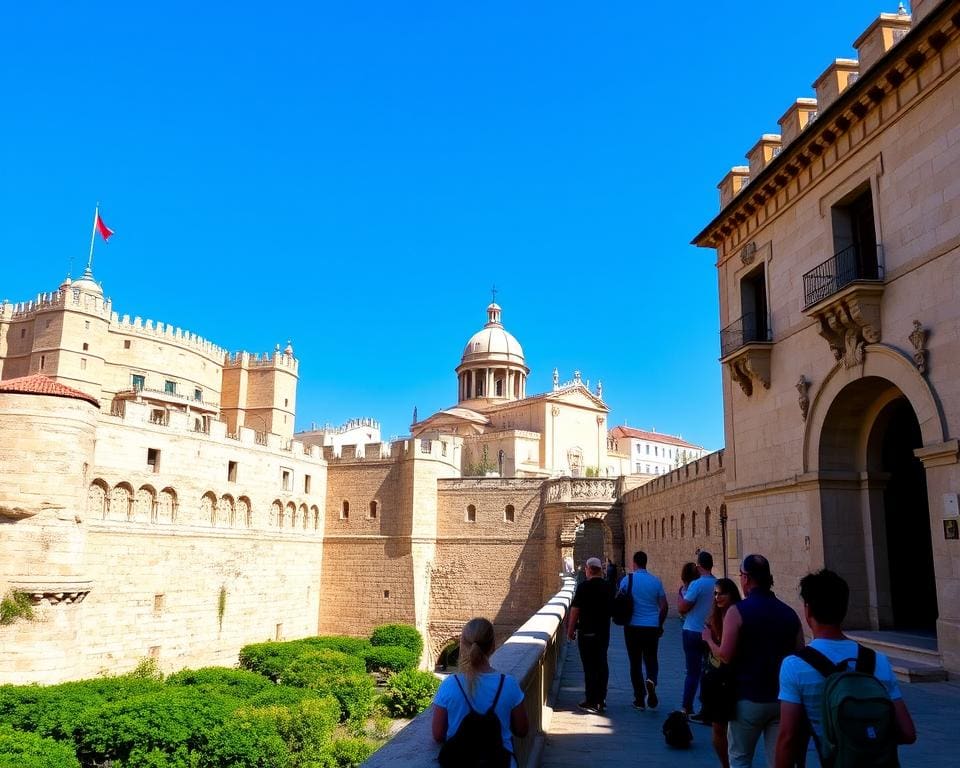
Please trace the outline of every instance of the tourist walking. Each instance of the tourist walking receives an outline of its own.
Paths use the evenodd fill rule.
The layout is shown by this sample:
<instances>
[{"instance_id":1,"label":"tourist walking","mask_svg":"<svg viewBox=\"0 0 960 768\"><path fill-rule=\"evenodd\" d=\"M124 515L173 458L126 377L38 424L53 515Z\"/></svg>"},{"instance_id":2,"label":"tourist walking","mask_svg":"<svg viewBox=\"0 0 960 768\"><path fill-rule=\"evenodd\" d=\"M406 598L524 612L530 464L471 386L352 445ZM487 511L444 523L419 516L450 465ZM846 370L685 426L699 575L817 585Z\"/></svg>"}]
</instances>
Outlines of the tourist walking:
<instances>
[{"instance_id":1,"label":"tourist walking","mask_svg":"<svg viewBox=\"0 0 960 768\"><path fill-rule=\"evenodd\" d=\"M721 643L714 653L722 662L732 664L737 697L735 715L728 725L729 758L731 768L750 768L759 738L764 737L764 750L769 768L773 768L780 713L778 690L780 664L786 656L803 647L803 634L799 618L794 610L777 598L772 591L773 581L768 560L758 553L745 557L740 568L740 582L745 596L741 602L729 608L725 617Z\"/></svg>"},{"instance_id":2,"label":"tourist walking","mask_svg":"<svg viewBox=\"0 0 960 768\"><path fill-rule=\"evenodd\" d=\"M667 612L667 602L661 579L646 570L648 560L645 552L637 551L632 558L632 589L633 611L628 624L624 626L624 638L630 665L630 674L634 696L633 707L642 710L649 706L654 709L659 702L656 690L658 679L658 646ZM631 579L627 575L620 580L618 591L626 592Z\"/></svg>"},{"instance_id":3,"label":"tourist walking","mask_svg":"<svg viewBox=\"0 0 960 768\"><path fill-rule=\"evenodd\" d=\"M607 657L610 637L611 595L610 588L604 577L603 565L597 557L587 559L585 568L587 579L577 588L572 601L567 630L568 638L572 640L576 637L584 674L585 699L578 705L582 710L595 713L605 710L609 673Z\"/></svg>"},{"instance_id":4,"label":"tourist walking","mask_svg":"<svg viewBox=\"0 0 960 768\"><path fill-rule=\"evenodd\" d=\"M606 569L604 577L608 584L609 588L613 593L616 589L617 584L618 568L611 558L608 557L606 561Z\"/></svg>"},{"instance_id":5,"label":"tourist walking","mask_svg":"<svg viewBox=\"0 0 960 768\"><path fill-rule=\"evenodd\" d=\"M732 671L729 665L722 662L717 655L722 639L724 618L729 608L741 601L741 595L735 583L729 578L716 579L713 589L713 603L702 633L702 639L708 651L701 683L701 709L699 721L712 724L712 743L723 768L729 768L727 729L728 723L733 717L736 704Z\"/></svg>"},{"instance_id":6,"label":"tourist walking","mask_svg":"<svg viewBox=\"0 0 960 768\"><path fill-rule=\"evenodd\" d=\"M896 745L915 743L916 731L888 659L885 655L862 647L843 634L842 627L849 603L849 587L845 580L834 572L825 569L803 577L800 582L800 596L804 606L805 620L813 635L812 642L798 654L786 657L782 664L779 677L780 727L776 750L776 768L792 768L804 758L810 729L822 761L825 756L824 724L822 720L825 673L830 674L840 665L872 675L886 691L891 705L893 723L889 733L879 733L859 764L870 765L897 765ZM869 711L876 713L876 703L880 696L870 699ZM836 758L842 758L843 745L834 745L840 748Z\"/></svg>"},{"instance_id":7,"label":"tourist walking","mask_svg":"<svg viewBox=\"0 0 960 768\"><path fill-rule=\"evenodd\" d=\"M704 646L702 636L706 620L714 604L714 588L716 580L712 573L714 562L710 552L701 549L697 556L696 571L697 577L687 587L678 602L678 611L684 618L682 630L682 641L685 660L685 676L682 699L682 710L695 721L701 720L700 715L693 712L693 704L703 670Z\"/></svg>"},{"instance_id":8,"label":"tourist walking","mask_svg":"<svg viewBox=\"0 0 960 768\"><path fill-rule=\"evenodd\" d=\"M432 738L442 745L439 758L441 766L462 768L476 764L479 759L488 759L491 766L518 766L513 754L512 734L523 739L530 728L523 702L523 694L516 679L510 675L498 672L489 664L495 645L494 627L486 618L474 618L464 626L460 636L459 672L443 680L433 701ZM456 738L460 726L471 712L485 713L491 708L500 722L501 743L486 745L467 754Z\"/></svg>"}]
</instances>

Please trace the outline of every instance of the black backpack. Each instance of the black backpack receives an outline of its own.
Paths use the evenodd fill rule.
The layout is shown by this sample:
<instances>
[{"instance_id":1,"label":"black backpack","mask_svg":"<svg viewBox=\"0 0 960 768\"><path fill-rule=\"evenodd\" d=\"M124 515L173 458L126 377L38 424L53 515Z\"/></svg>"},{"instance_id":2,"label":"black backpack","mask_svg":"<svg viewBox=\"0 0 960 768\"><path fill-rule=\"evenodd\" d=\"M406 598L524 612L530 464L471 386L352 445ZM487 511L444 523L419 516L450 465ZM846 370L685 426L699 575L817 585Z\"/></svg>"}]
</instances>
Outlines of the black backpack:
<instances>
[{"instance_id":1,"label":"black backpack","mask_svg":"<svg viewBox=\"0 0 960 768\"><path fill-rule=\"evenodd\" d=\"M485 713L479 713L474 708L456 675L454 679L462 694L470 710L461 722L455 734L443 743L438 758L440 765L444 768L510 768L512 753L504 747L503 743L501 722L495 712L505 680L505 675L501 674L499 684L493 702Z\"/></svg>"},{"instance_id":2,"label":"black backpack","mask_svg":"<svg viewBox=\"0 0 960 768\"><path fill-rule=\"evenodd\" d=\"M875 677L876 655L872 649L859 645L855 669L849 669L847 659L835 665L824 655L808 645L796 654L825 678L821 702L822 738L815 740L822 764L831 768L895 768L899 766L896 738L897 733L894 706L884 685Z\"/></svg>"},{"instance_id":3,"label":"black backpack","mask_svg":"<svg viewBox=\"0 0 960 768\"><path fill-rule=\"evenodd\" d=\"M613 599L611 609L611 618L614 624L621 626L627 625L632 617L634 604L632 589L632 572L628 577L628 583L625 591L619 591Z\"/></svg>"},{"instance_id":4,"label":"black backpack","mask_svg":"<svg viewBox=\"0 0 960 768\"><path fill-rule=\"evenodd\" d=\"M685 749L689 748L693 739L693 735L689 725L687 716L682 711L674 711L669 714L664 723L662 728L666 744L672 748Z\"/></svg>"}]
</instances>

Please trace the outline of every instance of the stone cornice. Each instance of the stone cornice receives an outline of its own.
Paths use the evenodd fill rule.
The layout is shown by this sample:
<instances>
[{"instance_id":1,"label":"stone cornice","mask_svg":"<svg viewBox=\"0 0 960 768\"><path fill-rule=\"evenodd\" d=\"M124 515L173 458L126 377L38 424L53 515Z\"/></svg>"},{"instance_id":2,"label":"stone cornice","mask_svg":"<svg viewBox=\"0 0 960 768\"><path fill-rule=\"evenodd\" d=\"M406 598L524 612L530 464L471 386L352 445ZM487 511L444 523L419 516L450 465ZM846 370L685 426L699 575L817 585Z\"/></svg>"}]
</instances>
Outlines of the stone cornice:
<instances>
[{"instance_id":1,"label":"stone cornice","mask_svg":"<svg viewBox=\"0 0 960 768\"><path fill-rule=\"evenodd\" d=\"M816 162L844 134L878 108L885 98L913 79L928 60L937 56L946 45L960 35L960 14L954 3L944 3L918 23L901 41L888 51L850 86L749 182L691 242L696 246L718 248L751 217L763 210L769 201L808 168L816 174ZM939 78L919 86L919 90L931 87Z\"/></svg>"}]
</instances>

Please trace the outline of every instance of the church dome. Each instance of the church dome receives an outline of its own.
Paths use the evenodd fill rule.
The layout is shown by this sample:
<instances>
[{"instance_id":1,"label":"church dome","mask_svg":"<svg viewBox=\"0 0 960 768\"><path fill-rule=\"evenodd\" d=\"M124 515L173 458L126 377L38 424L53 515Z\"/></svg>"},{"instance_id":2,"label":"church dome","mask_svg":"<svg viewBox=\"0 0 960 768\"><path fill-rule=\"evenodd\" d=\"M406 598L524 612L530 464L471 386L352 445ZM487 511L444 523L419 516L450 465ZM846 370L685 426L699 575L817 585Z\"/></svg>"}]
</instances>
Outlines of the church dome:
<instances>
[{"instance_id":1,"label":"church dome","mask_svg":"<svg viewBox=\"0 0 960 768\"><path fill-rule=\"evenodd\" d=\"M512 334L505 330L500 320L501 309L498 304L492 303L487 307L488 321L483 328L472 336L465 346L460 365L485 361L504 363L512 363L521 366L525 365L522 347Z\"/></svg>"}]
</instances>

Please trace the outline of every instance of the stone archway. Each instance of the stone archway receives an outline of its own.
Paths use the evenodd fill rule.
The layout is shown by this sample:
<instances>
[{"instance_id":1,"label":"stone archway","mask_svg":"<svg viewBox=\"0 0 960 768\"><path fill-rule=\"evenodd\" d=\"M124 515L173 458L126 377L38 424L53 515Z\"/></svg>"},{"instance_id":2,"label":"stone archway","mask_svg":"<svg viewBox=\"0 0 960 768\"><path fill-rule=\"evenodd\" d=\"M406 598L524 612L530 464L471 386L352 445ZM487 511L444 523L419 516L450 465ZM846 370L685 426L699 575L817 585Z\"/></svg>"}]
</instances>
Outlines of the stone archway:
<instances>
[{"instance_id":1,"label":"stone archway","mask_svg":"<svg viewBox=\"0 0 960 768\"><path fill-rule=\"evenodd\" d=\"M925 402L917 406L901 387L884 376L867 374L842 383L817 415L815 444L816 456L809 455L817 467L819 494L819 525L822 538L823 565L842 574L852 589L847 625L852 628L890 629L933 633L937 617L937 595L925 470L914 452L925 445L922 423L936 425L936 419L923 419ZM924 390L914 387L913 396Z\"/></svg>"}]
</instances>

